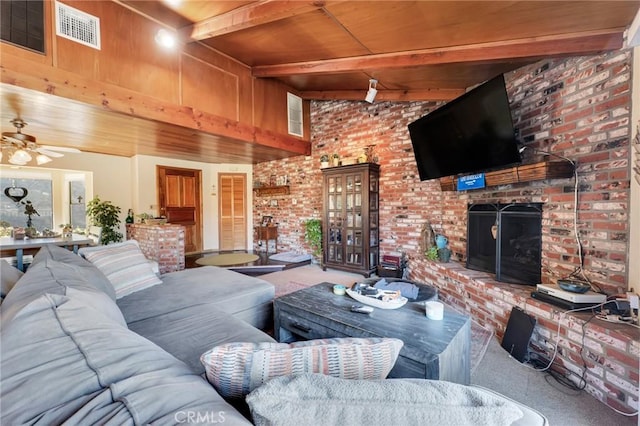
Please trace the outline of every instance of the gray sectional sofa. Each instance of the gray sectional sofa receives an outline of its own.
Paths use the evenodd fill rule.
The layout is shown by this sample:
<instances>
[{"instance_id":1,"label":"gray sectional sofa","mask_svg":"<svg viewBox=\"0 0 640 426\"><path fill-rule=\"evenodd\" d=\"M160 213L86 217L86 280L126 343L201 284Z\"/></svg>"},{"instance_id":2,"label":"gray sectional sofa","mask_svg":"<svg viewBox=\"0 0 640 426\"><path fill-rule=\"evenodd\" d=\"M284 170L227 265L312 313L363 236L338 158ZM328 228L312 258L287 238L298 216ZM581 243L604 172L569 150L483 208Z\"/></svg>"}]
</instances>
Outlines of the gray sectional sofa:
<instances>
[{"instance_id":1,"label":"gray sectional sofa","mask_svg":"<svg viewBox=\"0 0 640 426\"><path fill-rule=\"evenodd\" d=\"M90 262L60 247L46 245L38 252L28 270L6 295L1 306L0 424L27 424L157 424L204 423L249 424L248 420L220 396L203 376L204 368L199 360L200 355L214 346L232 341L273 342L271 337L258 328L270 327L274 287L265 281L216 267L204 267L166 274L161 277L162 283L130 294L116 300L114 290L106 276Z\"/></svg>"},{"instance_id":2,"label":"gray sectional sofa","mask_svg":"<svg viewBox=\"0 0 640 426\"><path fill-rule=\"evenodd\" d=\"M0 424L84 425L211 424L250 424L249 418L259 425L344 424L439 424L452 421L457 424L501 424L547 426L546 419L538 412L487 390L450 383L424 380L354 380L314 374L288 375L279 362L265 361L251 368L283 371L248 394L247 398L233 400L233 407L207 382L199 356L215 347L237 346L238 342L275 343L273 339L258 328L271 326L273 286L265 281L216 267L203 267L163 275L160 282L116 298L118 287L114 286L109 274L83 258L57 246L45 246L38 252L27 272L21 276L2 260L2 303L0 310ZM249 374L244 359L250 359L254 354L240 352L215 364L230 372L219 385L226 387L244 384ZM362 360L377 354L356 350L359 355L331 356L325 361L343 366L349 372L360 371L345 364L346 359L361 365L373 365ZM327 349L320 340L319 351L308 354L311 360ZM399 346L393 357L388 357L388 370L392 368ZM289 350L276 344L275 353ZM116 261L115 270L125 269Z\"/></svg>"}]
</instances>

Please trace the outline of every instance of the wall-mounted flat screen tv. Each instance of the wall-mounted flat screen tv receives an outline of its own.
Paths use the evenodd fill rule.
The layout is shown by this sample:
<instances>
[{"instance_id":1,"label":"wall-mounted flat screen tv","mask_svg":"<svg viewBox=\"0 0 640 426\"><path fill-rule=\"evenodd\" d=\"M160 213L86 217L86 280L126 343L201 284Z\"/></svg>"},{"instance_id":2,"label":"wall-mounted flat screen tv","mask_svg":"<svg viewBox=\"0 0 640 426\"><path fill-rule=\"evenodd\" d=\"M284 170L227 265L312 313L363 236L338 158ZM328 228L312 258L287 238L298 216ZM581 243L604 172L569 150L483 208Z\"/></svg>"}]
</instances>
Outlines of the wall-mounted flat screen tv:
<instances>
[{"instance_id":1,"label":"wall-mounted flat screen tv","mask_svg":"<svg viewBox=\"0 0 640 426\"><path fill-rule=\"evenodd\" d=\"M408 126L421 181L459 174L486 171L520 163L521 159L516 138L503 75L499 75L415 121Z\"/></svg>"}]
</instances>

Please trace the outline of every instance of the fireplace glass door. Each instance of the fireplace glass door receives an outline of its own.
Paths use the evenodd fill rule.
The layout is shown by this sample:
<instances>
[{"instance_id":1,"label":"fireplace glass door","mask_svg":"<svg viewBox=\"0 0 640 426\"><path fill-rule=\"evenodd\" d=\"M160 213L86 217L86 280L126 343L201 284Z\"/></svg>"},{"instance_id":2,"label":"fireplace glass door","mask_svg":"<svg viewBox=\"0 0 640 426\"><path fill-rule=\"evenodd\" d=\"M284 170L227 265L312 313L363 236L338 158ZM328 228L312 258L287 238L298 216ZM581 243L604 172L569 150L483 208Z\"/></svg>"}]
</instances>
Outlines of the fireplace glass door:
<instances>
[{"instance_id":1,"label":"fireplace glass door","mask_svg":"<svg viewBox=\"0 0 640 426\"><path fill-rule=\"evenodd\" d=\"M515 203L513 204L480 204L470 205L468 211L467 256L467 268L496 274L496 280L511 283L534 285L540 283L541 275L541 237L542 203Z\"/></svg>"}]
</instances>

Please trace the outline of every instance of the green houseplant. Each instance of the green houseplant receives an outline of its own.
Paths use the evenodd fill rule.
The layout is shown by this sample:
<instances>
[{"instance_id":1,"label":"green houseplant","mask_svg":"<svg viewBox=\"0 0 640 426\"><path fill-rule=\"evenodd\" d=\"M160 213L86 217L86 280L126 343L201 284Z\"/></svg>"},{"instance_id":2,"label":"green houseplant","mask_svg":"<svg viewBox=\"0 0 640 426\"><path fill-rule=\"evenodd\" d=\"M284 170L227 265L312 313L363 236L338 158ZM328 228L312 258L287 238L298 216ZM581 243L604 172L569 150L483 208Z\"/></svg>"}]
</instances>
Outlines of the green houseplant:
<instances>
[{"instance_id":1,"label":"green houseplant","mask_svg":"<svg viewBox=\"0 0 640 426\"><path fill-rule=\"evenodd\" d=\"M108 244L114 242L121 242L123 235L118 230L121 222L119 216L121 211L120 207L114 205L109 201L102 201L96 196L88 203L86 211L92 225L101 227L102 231L101 238L102 244Z\"/></svg>"},{"instance_id":2,"label":"green houseplant","mask_svg":"<svg viewBox=\"0 0 640 426\"><path fill-rule=\"evenodd\" d=\"M438 260L439 256L437 247L435 246L431 246L425 253L425 255L427 259L434 261Z\"/></svg>"},{"instance_id":3,"label":"green houseplant","mask_svg":"<svg viewBox=\"0 0 640 426\"><path fill-rule=\"evenodd\" d=\"M305 241L309 243L313 251L313 256L320 259L322 252L322 224L320 219L312 218L305 221L304 226L305 224Z\"/></svg>"}]
</instances>

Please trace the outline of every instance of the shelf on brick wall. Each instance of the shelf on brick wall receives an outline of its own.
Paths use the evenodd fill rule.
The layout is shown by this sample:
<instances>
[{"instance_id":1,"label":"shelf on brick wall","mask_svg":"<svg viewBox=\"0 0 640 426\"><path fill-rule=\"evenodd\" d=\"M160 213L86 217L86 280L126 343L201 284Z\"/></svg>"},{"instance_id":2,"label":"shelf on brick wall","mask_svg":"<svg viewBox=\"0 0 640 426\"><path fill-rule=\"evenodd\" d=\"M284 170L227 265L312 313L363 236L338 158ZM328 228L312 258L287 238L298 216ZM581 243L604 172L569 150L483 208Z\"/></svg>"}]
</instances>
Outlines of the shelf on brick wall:
<instances>
[{"instance_id":1,"label":"shelf on brick wall","mask_svg":"<svg viewBox=\"0 0 640 426\"><path fill-rule=\"evenodd\" d=\"M485 183L486 187L516 183L527 182L549 179L568 178L573 176L573 165L567 161L545 161L537 163L528 164L485 173ZM457 188L457 178L452 176L440 178L440 183L442 191L455 191Z\"/></svg>"},{"instance_id":2,"label":"shelf on brick wall","mask_svg":"<svg viewBox=\"0 0 640 426\"><path fill-rule=\"evenodd\" d=\"M258 197L264 196L285 195L290 194L290 188L287 184L283 186L271 186L253 188L255 192Z\"/></svg>"}]
</instances>

